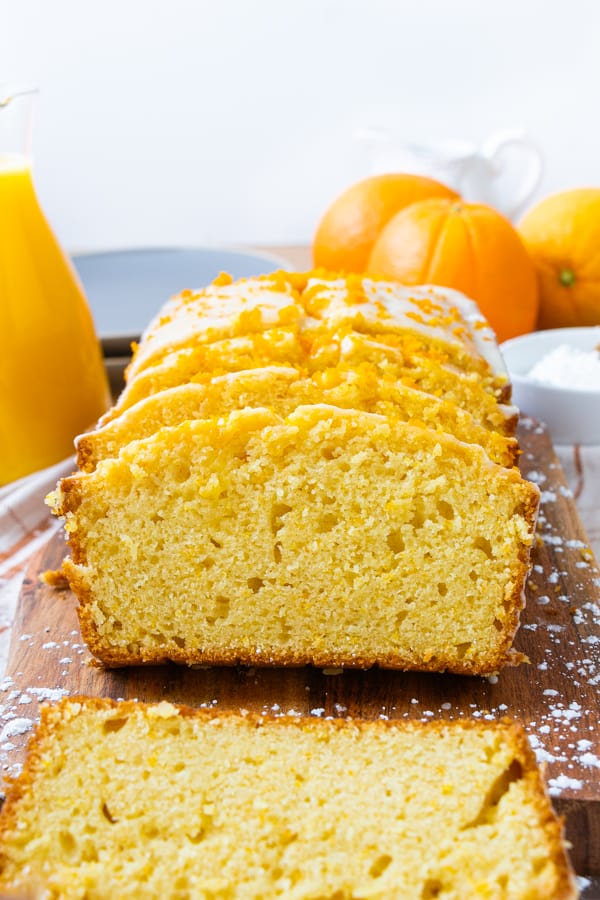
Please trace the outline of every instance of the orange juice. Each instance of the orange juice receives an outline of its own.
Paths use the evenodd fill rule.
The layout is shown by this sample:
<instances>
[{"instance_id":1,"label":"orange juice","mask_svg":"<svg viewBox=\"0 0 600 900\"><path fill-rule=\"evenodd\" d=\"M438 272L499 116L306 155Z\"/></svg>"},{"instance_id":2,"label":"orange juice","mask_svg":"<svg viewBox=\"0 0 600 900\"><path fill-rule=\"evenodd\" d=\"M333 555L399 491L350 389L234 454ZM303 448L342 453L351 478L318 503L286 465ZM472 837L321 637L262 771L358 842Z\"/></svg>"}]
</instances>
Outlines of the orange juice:
<instances>
[{"instance_id":1,"label":"orange juice","mask_svg":"<svg viewBox=\"0 0 600 900\"><path fill-rule=\"evenodd\" d=\"M30 163L26 156L0 153L0 485L59 461L73 453L73 437L92 425L108 404L108 388L101 352L88 306L71 264L62 251L40 208L33 185Z\"/></svg>"}]
</instances>

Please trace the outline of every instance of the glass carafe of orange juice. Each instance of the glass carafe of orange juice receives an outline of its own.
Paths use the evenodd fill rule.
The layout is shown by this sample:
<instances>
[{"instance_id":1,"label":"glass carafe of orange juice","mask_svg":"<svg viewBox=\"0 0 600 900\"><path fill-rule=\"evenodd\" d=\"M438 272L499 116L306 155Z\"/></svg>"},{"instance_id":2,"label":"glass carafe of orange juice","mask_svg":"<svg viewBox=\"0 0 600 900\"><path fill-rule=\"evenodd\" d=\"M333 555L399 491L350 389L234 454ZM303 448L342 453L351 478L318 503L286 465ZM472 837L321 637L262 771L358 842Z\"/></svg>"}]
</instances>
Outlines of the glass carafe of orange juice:
<instances>
[{"instance_id":1,"label":"glass carafe of orange juice","mask_svg":"<svg viewBox=\"0 0 600 900\"><path fill-rule=\"evenodd\" d=\"M36 91L10 90L0 88L0 485L57 462L73 453L73 438L94 423L106 408L109 398L107 381L101 352L90 311L73 268L60 247L39 205L33 183L30 150L31 114Z\"/></svg>"}]
</instances>

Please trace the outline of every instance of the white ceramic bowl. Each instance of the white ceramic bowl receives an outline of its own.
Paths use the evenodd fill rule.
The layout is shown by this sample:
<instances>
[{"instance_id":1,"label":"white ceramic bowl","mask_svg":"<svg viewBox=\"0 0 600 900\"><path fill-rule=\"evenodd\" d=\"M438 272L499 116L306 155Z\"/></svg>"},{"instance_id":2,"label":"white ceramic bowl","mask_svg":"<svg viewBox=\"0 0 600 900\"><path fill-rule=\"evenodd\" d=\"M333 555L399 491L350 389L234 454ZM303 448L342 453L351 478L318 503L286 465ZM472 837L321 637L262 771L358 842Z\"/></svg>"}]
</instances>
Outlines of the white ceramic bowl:
<instances>
[{"instance_id":1,"label":"white ceramic bowl","mask_svg":"<svg viewBox=\"0 0 600 900\"><path fill-rule=\"evenodd\" d=\"M591 351L600 345L600 326L592 327L565 328L534 332L503 342L501 349L513 386L513 400L522 412L544 422L548 427L554 442L561 444L600 444L600 384L597 390L542 384L528 377L528 373L537 362L559 346L564 345L584 351Z\"/></svg>"}]
</instances>

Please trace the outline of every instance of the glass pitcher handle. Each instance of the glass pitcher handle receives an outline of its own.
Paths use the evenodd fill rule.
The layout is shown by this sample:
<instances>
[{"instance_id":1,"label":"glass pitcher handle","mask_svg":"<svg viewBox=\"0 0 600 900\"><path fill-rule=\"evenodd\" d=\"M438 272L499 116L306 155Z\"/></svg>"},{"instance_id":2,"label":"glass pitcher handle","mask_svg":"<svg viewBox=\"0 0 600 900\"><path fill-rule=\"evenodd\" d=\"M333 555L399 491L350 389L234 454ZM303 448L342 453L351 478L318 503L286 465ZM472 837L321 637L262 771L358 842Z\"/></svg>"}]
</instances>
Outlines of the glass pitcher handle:
<instances>
[{"instance_id":1,"label":"glass pitcher handle","mask_svg":"<svg viewBox=\"0 0 600 900\"><path fill-rule=\"evenodd\" d=\"M493 175L499 175L503 167L501 160L502 155L507 148L514 148L519 150L526 162L526 166L519 184L511 203L507 207L508 217L513 219L532 196L541 181L544 166L542 152L532 141L521 132L517 131L504 131L493 135L485 142L482 148L482 154L491 165Z\"/></svg>"}]
</instances>

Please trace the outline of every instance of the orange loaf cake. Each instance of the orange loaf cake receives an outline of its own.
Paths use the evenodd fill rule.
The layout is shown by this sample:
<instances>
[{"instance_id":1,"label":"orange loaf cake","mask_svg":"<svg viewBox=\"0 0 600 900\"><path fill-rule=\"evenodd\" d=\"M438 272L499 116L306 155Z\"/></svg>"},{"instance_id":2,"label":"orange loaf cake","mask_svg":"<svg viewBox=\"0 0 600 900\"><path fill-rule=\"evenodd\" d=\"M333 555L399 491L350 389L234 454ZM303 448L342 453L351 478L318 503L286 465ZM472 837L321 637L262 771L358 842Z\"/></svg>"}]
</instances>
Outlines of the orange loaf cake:
<instances>
[{"instance_id":1,"label":"orange loaf cake","mask_svg":"<svg viewBox=\"0 0 600 900\"><path fill-rule=\"evenodd\" d=\"M0 819L0 889L1 895L109 900L200 898L206 900L282 898L297 900L368 898L411 900L439 897L448 900L570 900L577 897L576 884L566 856L560 822L553 813L524 732L515 723L371 721L290 717L274 718L193 710L164 702L154 705L79 698L44 709L21 776L11 785Z\"/></svg>"},{"instance_id":2,"label":"orange loaf cake","mask_svg":"<svg viewBox=\"0 0 600 900\"><path fill-rule=\"evenodd\" d=\"M78 599L82 632L92 652L108 666L158 662L384 666L486 675L519 658L511 649L522 604L540 492L516 470L515 409L507 404L511 388L492 332L471 300L440 288L412 288L368 278L279 273L233 283L225 276L201 292L188 291L170 300L147 328L130 367L127 385L112 411L77 442L81 474L63 480L48 503L64 518L73 557L64 566Z\"/></svg>"},{"instance_id":3,"label":"orange loaf cake","mask_svg":"<svg viewBox=\"0 0 600 900\"><path fill-rule=\"evenodd\" d=\"M511 644L518 625L540 491L513 469L494 464L482 448L441 431L358 410L314 404L299 407L283 419L271 410L246 408L220 418L189 420L122 447L117 457L100 462L94 471L63 479L49 502L57 514L64 516L73 558L63 564L79 602L83 636L94 654L107 665L173 661L194 663L299 664L394 667L488 674L514 659Z\"/></svg>"}]
</instances>

